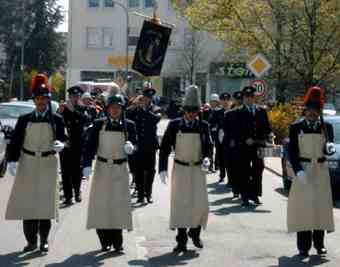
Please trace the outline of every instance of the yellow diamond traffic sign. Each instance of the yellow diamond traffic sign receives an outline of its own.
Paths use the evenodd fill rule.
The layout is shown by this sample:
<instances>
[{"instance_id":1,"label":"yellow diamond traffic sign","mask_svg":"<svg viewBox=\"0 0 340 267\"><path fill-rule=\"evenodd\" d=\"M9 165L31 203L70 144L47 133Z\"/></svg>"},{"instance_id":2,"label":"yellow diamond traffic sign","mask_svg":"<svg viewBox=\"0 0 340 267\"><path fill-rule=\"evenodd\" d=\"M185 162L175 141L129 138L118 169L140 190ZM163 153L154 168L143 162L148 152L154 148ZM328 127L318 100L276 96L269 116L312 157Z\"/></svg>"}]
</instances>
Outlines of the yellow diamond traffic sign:
<instances>
[{"instance_id":1,"label":"yellow diamond traffic sign","mask_svg":"<svg viewBox=\"0 0 340 267\"><path fill-rule=\"evenodd\" d=\"M272 66L271 65L269 61L261 54L257 54L247 65L248 69L253 72L254 75L258 78L262 77L266 72L270 70Z\"/></svg>"}]
</instances>

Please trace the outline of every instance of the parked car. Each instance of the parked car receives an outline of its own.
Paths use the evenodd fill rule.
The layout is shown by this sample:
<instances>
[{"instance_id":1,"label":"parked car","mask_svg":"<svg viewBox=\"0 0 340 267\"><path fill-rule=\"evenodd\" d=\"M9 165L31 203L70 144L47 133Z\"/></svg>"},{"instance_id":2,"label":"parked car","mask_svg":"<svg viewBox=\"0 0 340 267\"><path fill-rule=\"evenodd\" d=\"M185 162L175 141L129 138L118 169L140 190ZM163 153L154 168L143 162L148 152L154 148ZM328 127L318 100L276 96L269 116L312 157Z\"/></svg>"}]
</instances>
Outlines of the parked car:
<instances>
[{"instance_id":1,"label":"parked car","mask_svg":"<svg viewBox=\"0 0 340 267\"><path fill-rule=\"evenodd\" d=\"M324 118L326 122L331 123L333 127L334 133L334 144L335 142L337 152L334 155L326 157L329 168L330 175L333 194L333 199L338 199L340 196L340 116L325 116ZM289 191L291 186L292 178L294 175L291 165L289 161L288 150L289 139L286 138L283 145L282 172L283 181L283 185L285 190Z\"/></svg>"}]
</instances>

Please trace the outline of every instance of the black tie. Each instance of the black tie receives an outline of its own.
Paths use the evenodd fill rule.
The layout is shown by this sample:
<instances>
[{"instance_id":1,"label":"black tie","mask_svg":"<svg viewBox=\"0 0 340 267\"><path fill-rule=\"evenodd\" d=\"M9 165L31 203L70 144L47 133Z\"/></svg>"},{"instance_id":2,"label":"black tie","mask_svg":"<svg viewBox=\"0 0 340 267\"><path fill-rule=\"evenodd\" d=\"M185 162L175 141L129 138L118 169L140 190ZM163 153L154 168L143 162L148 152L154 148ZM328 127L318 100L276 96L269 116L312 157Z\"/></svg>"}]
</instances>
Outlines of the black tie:
<instances>
[{"instance_id":1,"label":"black tie","mask_svg":"<svg viewBox=\"0 0 340 267\"><path fill-rule=\"evenodd\" d=\"M37 118L37 119L40 123L41 120L42 122L43 116L39 114Z\"/></svg>"}]
</instances>

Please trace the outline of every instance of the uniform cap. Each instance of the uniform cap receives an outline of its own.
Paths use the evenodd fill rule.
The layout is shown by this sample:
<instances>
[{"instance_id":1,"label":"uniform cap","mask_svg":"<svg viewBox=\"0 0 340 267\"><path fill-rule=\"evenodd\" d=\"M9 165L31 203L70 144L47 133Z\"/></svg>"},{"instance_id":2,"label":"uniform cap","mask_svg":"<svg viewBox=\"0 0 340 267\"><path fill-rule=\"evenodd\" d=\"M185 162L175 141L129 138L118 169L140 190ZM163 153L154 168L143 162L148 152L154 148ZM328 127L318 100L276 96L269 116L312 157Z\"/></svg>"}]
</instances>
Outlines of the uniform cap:
<instances>
[{"instance_id":1,"label":"uniform cap","mask_svg":"<svg viewBox=\"0 0 340 267\"><path fill-rule=\"evenodd\" d=\"M252 86L247 86L242 89L243 96L253 96L255 95L256 89Z\"/></svg>"},{"instance_id":2,"label":"uniform cap","mask_svg":"<svg viewBox=\"0 0 340 267\"><path fill-rule=\"evenodd\" d=\"M77 96L81 96L84 92L82 88L79 86L72 86L74 87L70 87L67 91L69 95Z\"/></svg>"},{"instance_id":3,"label":"uniform cap","mask_svg":"<svg viewBox=\"0 0 340 267\"><path fill-rule=\"evenodd\" d=\"M242 100L243 99L243 95L242 91L237 91L233 93L233 98L237 100Z\"/></svg>"},{"instance_id":4,"label":"uniform cap","mask_svg":"<svg viewBox=\"0 0 340 267\"><path fill-rule=\"evenodd\" d=\"M222 100L228 100L232 97L231 96L228 92L223 92L225 93L221 93L219 97L221 101Z\"/></svg>"},{"instance_id":5,"label":"uniform cap","mask_svg":"<svg viewBox=\"0 0 340 267\"><path fill-rule=\"evenodd\" d=\"M119 94L114 94L116 95L112 95L108 97L107 102L107 107L112 104L117 104L123 107L125 106L125 102L126 103L124 98L123 95Z\"/></svg>"},{"instance_id":6,"label":"uniform cap","mask_svg":"<svg viewBox=\"0 0 340 267\"><path fill-rule=\"evenodd\" d=\"M189 112L199 112L200 110L201 104L202 106L201 101L198 87L195 85L191 85L186 88L186 91L183 103L183 110Z\"/></svg>"},{"instance_id":7,"label":"uniform cap","mask_svg":"<svg viewBox=\"0 0 340 267\"><path fill-rule=\"evenodd\" d=\"M309 109L321 109L324 107L325 99L324 90L317 86L312 86L314 87L309 88L304 98L304 105Z\"/></svg>"}]
</instances>

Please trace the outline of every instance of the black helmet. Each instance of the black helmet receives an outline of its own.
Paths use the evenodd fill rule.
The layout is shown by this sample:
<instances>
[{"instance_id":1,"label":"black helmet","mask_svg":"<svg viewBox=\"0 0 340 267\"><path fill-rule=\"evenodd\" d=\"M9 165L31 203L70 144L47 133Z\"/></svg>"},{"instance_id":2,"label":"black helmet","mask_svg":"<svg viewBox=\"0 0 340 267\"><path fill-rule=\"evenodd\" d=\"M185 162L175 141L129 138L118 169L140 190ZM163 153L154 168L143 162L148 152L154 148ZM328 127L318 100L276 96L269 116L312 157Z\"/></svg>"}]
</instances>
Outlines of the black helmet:
<instances>
[{"instance_id":1,"label":"black helmet","mask_svg":"<svg viewBox=\"0 0 340 267\"><path fill-rule=\"evenodd\" d=\"M125 107L126 102L125 101L124 96L120 94L114 94L116 95L109 96L107 100L107 106L109 106L111 104L117 104L123 107Z\"/></svg>"}]
</instances>

